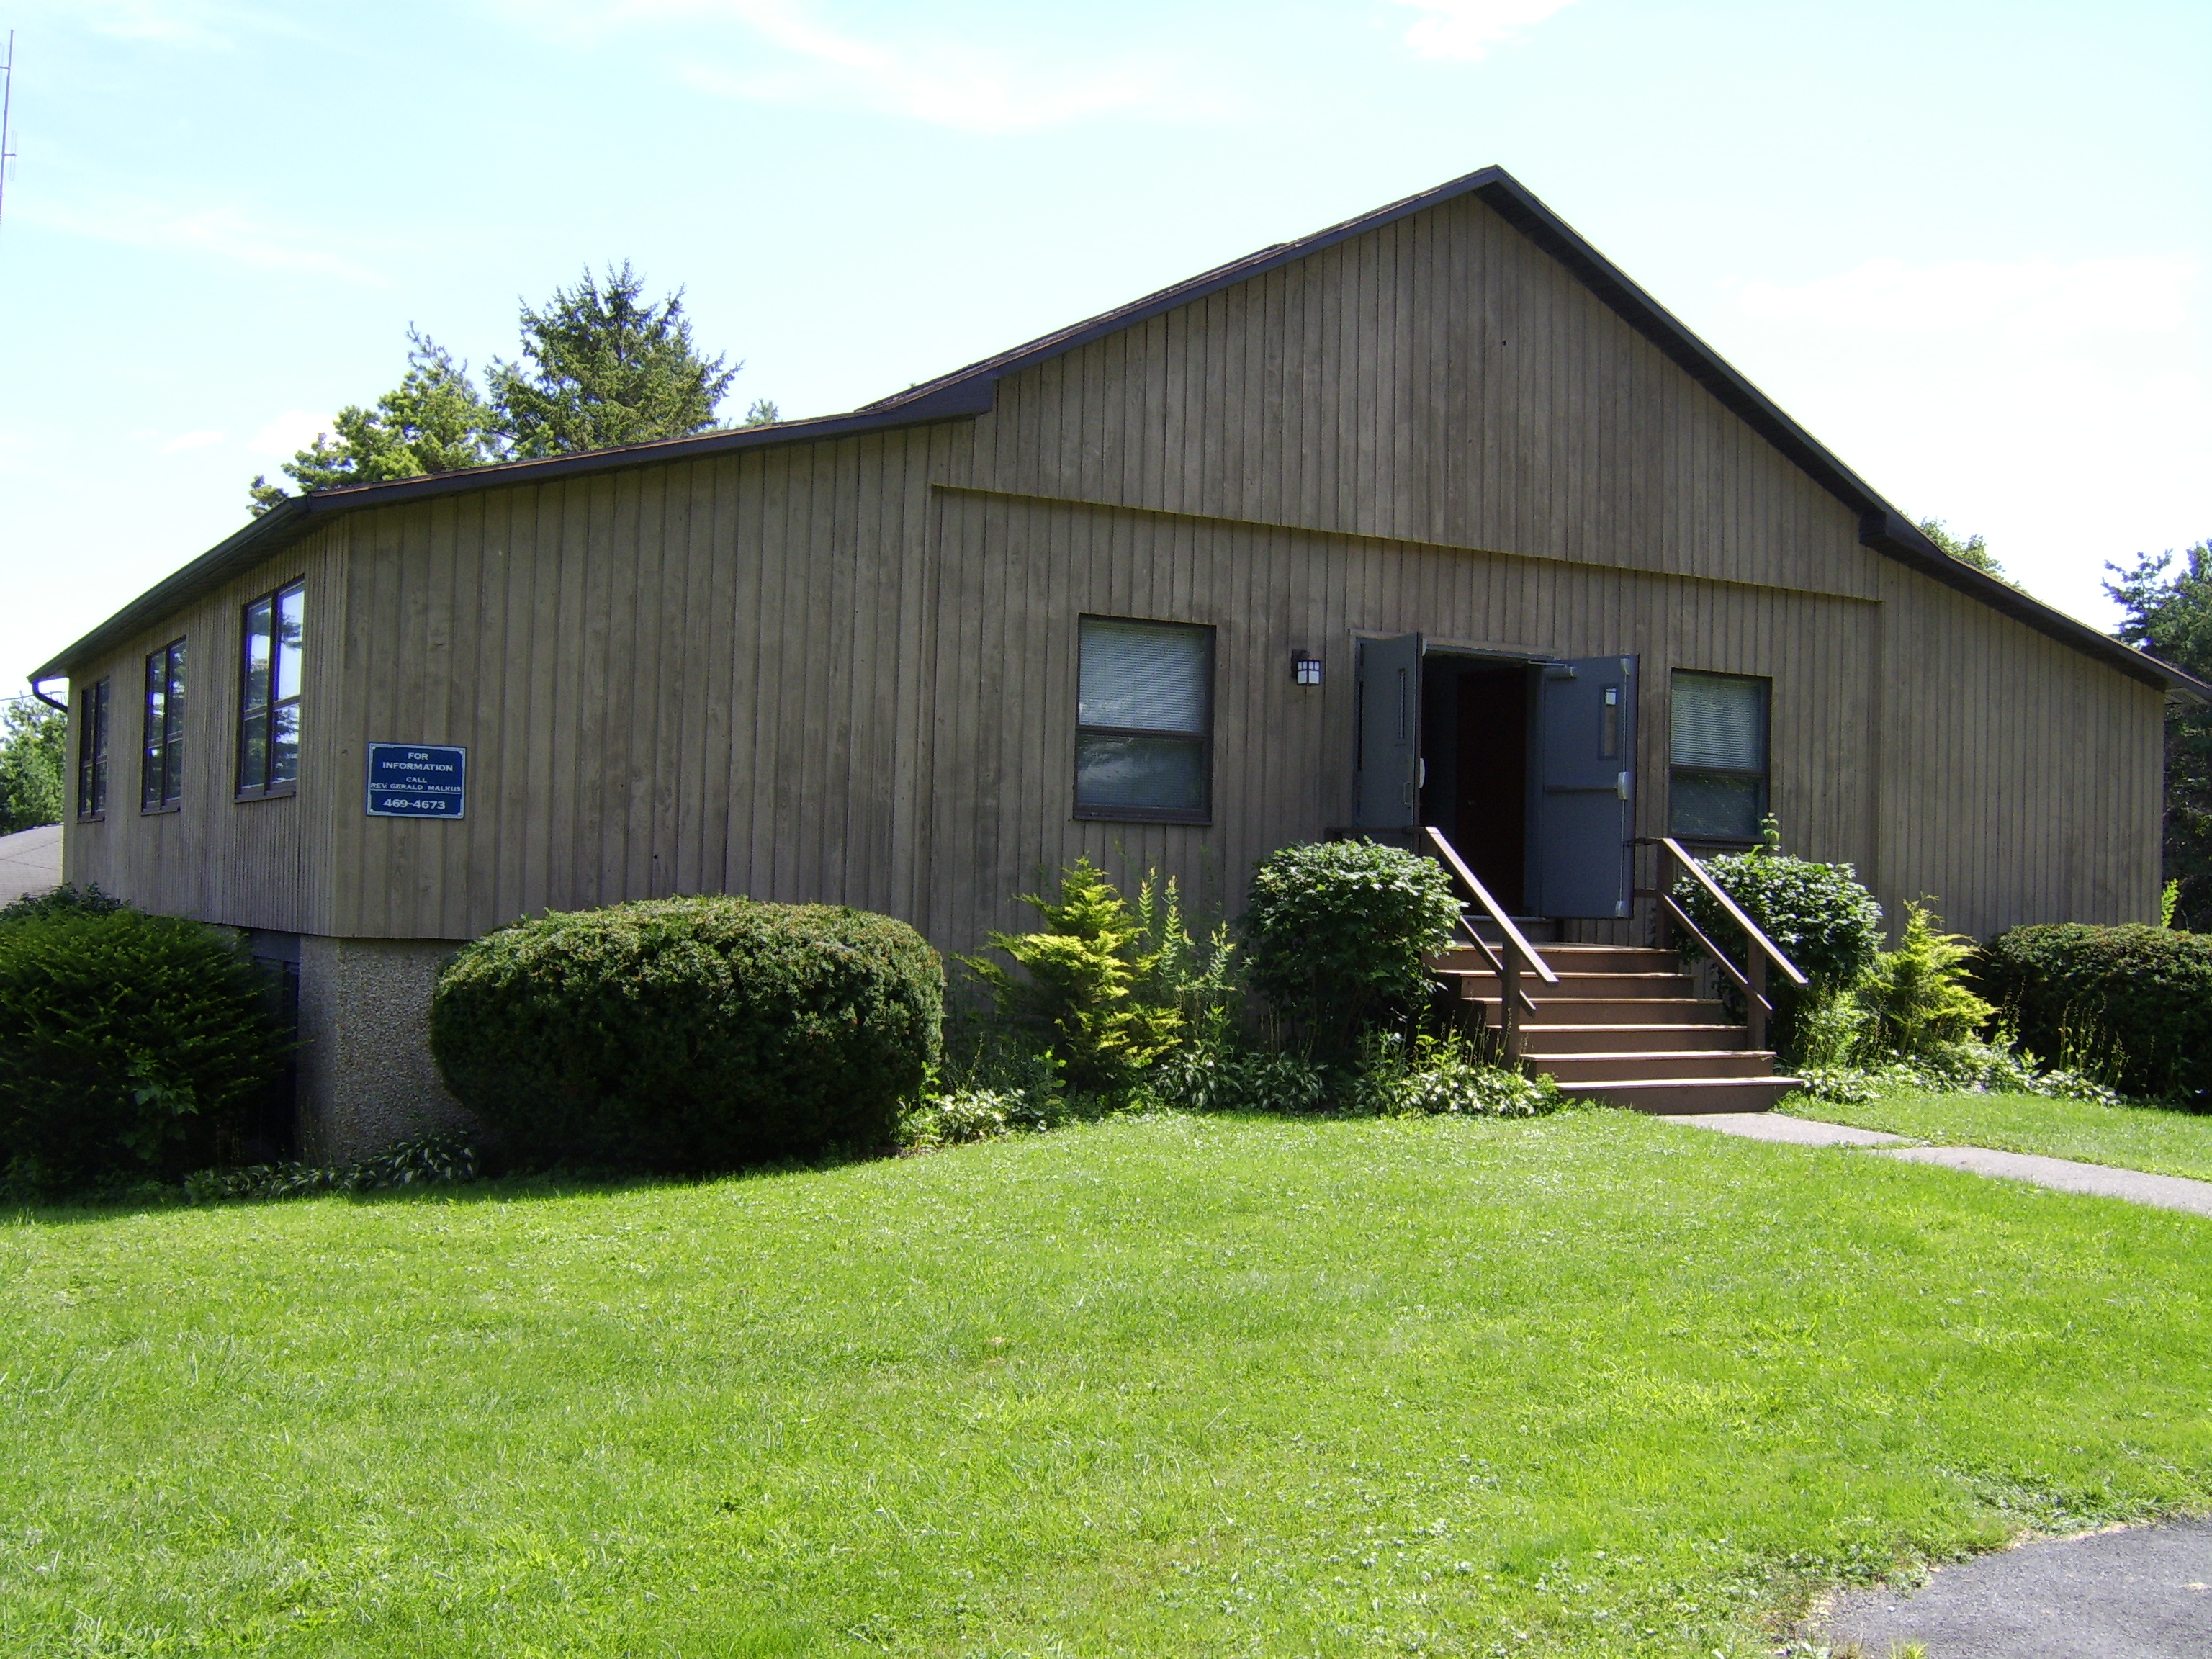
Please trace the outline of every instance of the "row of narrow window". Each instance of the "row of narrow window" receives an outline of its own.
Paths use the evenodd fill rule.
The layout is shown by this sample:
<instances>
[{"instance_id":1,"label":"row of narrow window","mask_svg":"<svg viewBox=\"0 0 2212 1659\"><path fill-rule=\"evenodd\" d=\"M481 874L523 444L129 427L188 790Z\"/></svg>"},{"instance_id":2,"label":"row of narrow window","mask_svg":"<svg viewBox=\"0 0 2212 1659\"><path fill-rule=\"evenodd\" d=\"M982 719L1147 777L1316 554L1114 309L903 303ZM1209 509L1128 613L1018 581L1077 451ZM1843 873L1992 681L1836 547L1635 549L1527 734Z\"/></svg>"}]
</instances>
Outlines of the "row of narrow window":
<instances>
[{"instance_id":1,"label":"row of narrow window","mask_svg":"<svg viewBox=\"0 0 2212 1659\"><path fill-rule=\"evenodd\" d=\"M291 793L296 787L299 761L299 710L302 678L303 584L296 581L254 600L244 607L235 792L240 799ZM140 787L141 811L161 811L179 806L184 787L187 640L180 637L147 654L144 665ZM98 817L106 810L112 701L112 682L102 678L82 693L77 767L77 817Z\"/></svg>"},{"instance_id":2,"label":"row of narrow window","mask_svg":"<svg viewBox=\"0 0 2212 1659\"><path fill-rule=\"evenodd\" d=\"M1076 805L1078 816L1202 822L1209 819L1214 629L1209 627L1086 616L1079 623ZM1753 841L1767 807L1768 685L1763 679L1679 671L1674 678L1669 814L1673 833L1700 840ZM296 581L252 601L244 608L236 790L240 799L292 793L298 779L304 587ZM146 811L173 808L181 801L186 641L181 637L149 653L145 661L141 805ZM104 678L84 691L78 787L78 816L98 817L106 808L111 685Z\"/></svg>"}]
</instances>

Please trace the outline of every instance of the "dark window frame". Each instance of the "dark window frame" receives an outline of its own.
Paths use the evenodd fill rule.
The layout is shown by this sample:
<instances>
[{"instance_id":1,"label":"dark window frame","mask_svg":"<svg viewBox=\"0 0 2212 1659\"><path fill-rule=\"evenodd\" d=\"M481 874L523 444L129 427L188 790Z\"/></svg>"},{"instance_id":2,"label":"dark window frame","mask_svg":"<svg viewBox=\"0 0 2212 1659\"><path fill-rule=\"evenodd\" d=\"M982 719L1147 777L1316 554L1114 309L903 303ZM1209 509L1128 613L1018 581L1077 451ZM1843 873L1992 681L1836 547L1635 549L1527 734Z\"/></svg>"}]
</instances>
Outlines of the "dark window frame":
<instances>
[{"instance_id":1,"label":"dark window frame","mask_svg":"<svg viewBox=\"0 0 2212 1659\"><path fill-rule=\"evenodd\" d=\"M187 652L188 636L180 635L146 655L143 702L141 812L149 814L179 811L181 804L185 758ZM155 702L157 690L161 699L158 718Z\"/></svg>"},{"instance_id":2,"label":"dark window frame","mask_svg":"<svg viewBox=\"0 0 2212 1659\"><path fill-rule=\"evenodd\" d=\"M1148 823L1205 826L1212 823L1217 667L1218 658L1218 629L1213 624L1166 618L1134 617L1108 613L1082 612L1076 619L1077 717L1072 784L1074 818L1084 821ZM1085 724L1080 717L1082 627L1086 621L1110 622L1200 632L1205 636L1204 725L1201 733ZM1170 740L1197 744L1205 804L1196 809L1152 808L1109 804L1085 804L1081 794L1082 741L1087 737L1127 737Z\"/></svg>"},{"instance_id":3,"label":"dark window frame","mask_svg":"<svg viewBox=\"0 0 2212 1659\"><path fill-rule=\"evenodd\" d=\"M1688 844L1735 849L1754 847L1760 843L1756 827L1750 836L1740 837L1680 831L1675 820L1675 784L1682 776L1734 781L1753 779L1759 786L1755 823L1763 821L1771 811L1773 682L1771 677L1678 667L1670 671L1668 714L1668 799L1667 803L1668 835ZM1675 693L1682 676L1705 679L1733 681L1759 686L1760 692L1760 766L1755 769L1677 763L1674 758Z\"/></svg>"},{"instance_id":4,"label":"dark window frame","mask_svg":"<svg viewBox=\"0 0 2212 1659\"><path fill-rule=\"evenodd\" d=\"M283 660L277 622L284 599L299 595L304 635L304 577L295 577L247 602L240 610L240 678L234 801L241 802L290 797L297 793L298 718L301 689L295 685L284 696L277 674ZM282 711L292 711L294 776L275 779L274 731ZM269 678L265 695L258 703L254 701L253 651L257 636L269 641ZM257 631L254 612L266 606L267 627ZM299 672L304 674L304 641L299 656Z\"/></svg>"},{"instance_id":5,"label":"dark window frame","mask_svg":"<svg viewBox=\"0 0 2212 1659\"><path fill-rule=\"evenodd\" d=\"M98 822L106 817L111 732L112 678L105 677L83 688L80 706L76 780L76 817L78 822Z\"/></svg>"}]
</instances>

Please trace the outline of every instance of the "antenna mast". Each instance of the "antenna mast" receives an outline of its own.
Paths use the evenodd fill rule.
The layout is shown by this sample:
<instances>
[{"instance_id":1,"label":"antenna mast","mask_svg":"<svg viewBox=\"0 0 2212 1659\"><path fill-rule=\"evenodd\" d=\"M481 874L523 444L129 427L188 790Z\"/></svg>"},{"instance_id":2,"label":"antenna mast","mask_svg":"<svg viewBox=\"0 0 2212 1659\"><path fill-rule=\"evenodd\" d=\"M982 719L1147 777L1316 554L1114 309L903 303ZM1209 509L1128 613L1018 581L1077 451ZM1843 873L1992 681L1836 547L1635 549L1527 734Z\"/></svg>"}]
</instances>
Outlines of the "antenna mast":
<instances>
[{"instance_id":1,"label":"antenna mast","mask_svg":"<svg viewBox=\"0 0 2212 1659\"><path fill-rule=\"evenodd\" d=\"M0 206L4 204L5 184L9 168L15 157L15 153L9 143L9 118L12 103L12 82L15 33L11 28L8 34L7 57L4 63L0 63Z\"/></svg>"},{"instance_id":2,"label":"antenna mast","mask_svg":"<svg viewBox=\"0 0 2212 1659\"><path fill-rule=\"evenodd\" d=\"M11 28L8 34L7 57L4 63L0 63L0 205L4 205L5 185L9 167L16 155L9 143L9 118L12 103L12 82L15 33Z\"/></svg>"}]
</instances>

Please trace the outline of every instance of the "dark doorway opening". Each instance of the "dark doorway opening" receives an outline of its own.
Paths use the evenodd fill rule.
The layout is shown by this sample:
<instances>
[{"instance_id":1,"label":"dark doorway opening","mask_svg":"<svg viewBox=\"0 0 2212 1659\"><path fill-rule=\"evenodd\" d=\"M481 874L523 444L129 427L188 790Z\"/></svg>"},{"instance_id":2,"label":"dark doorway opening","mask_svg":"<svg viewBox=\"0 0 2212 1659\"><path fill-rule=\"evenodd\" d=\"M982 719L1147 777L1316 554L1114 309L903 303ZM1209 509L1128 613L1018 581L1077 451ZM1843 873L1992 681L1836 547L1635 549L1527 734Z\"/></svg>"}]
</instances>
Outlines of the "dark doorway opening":
<instances>
[{"instance_id":1,"label":"dark doorway opening","mask_svg":"<svg viewBox=\"0 0 2212 1659\"><path fill-rule=\"evenodd\" d=\"M1529 665L1431 654L1424 664L1422 822L1442 829L1480 879L1509 915L1522 915L1526 889L1531 668Z\"/></svg>"}]
</instances>

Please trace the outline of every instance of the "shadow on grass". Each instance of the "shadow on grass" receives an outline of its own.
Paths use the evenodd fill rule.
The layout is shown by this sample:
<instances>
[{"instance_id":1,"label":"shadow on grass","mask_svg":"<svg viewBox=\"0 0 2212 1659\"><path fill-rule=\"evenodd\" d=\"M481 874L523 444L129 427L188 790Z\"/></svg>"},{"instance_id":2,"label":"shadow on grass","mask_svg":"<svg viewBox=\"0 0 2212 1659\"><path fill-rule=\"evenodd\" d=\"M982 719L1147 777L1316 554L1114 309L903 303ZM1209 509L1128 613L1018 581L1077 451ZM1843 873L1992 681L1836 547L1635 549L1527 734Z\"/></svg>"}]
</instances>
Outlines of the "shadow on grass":
<instances>
[{"instance_id":1,"label":"shadow on grass","mask_svg":"<svg viewBox=\"0 0 2212 1659\"><path fill-rule=\"evenodd\" d=\"M334 1203L362 1207L540 1201L770 1180L883 1161L899 1156L896 1151L827 1156L811 1160L787 1159L726 1171L672 1173L615 1169L509 1170L468 1182L422 1182L355 1192L339 1191L194 1202L179 1186L150 1182L127 1188L72 1195L0 1200L0 1225L54 1227L109 1223L137 1216L186 1212L221 1213Z\"/></svg>"}]
</instances>

